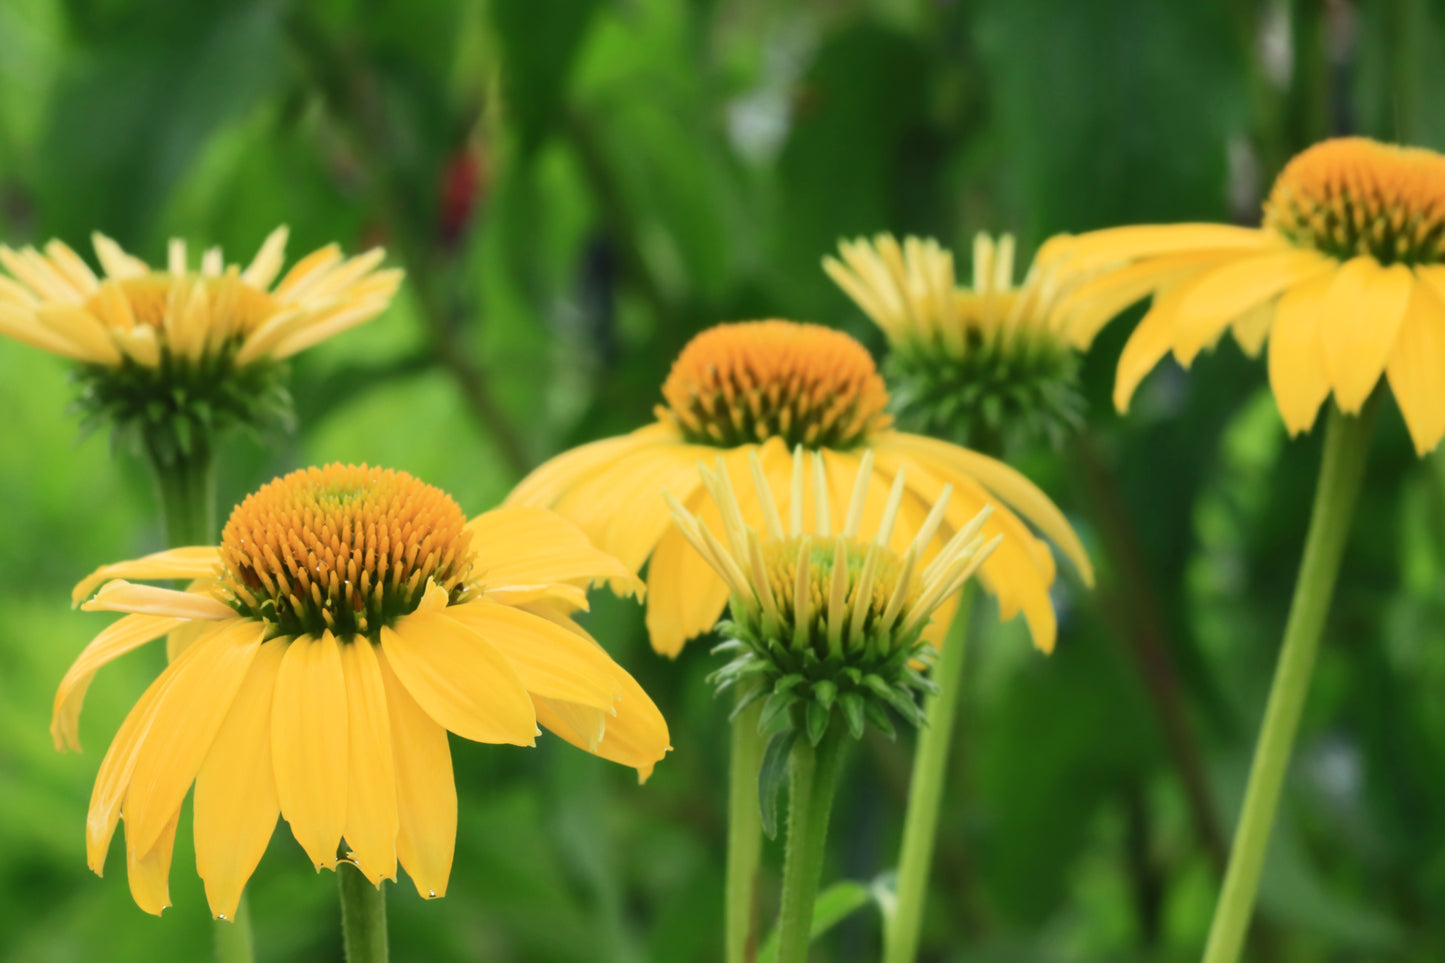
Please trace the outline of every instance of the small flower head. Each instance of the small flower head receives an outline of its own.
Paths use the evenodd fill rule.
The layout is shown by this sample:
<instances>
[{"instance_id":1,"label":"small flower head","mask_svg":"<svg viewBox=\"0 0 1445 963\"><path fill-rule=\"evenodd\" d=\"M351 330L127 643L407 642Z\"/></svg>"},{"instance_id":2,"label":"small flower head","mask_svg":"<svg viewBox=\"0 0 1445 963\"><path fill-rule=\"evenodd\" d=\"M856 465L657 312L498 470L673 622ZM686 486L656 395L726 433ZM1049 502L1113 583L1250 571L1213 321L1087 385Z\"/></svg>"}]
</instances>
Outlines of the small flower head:
<instances>
[{"instance_id":1,"label":"small flower head","mask_svg":"<svg viewBox=\"0 0 1445 963\"><path fill-rule=\"evenodd\" d=\"M922 721L914 696L929 685L914 667L929 656L921 634L939 608L951 598L999 543L999 535L987 540L979 534L990 513L988 508L959 530L926 566L920 560L942 522L950 492L946 489L901 555L889 548L905 492L903 477L896 476L876 532L861 531L866 495L872 477L872 453L864 454L841 530L834 531L823 458L796 449L793 458L792 495L786 528L757 457L750 459L755 495L763 507L761 527L747 522L726 471L703 471L704 482L722 520L722 534L715 533L676 499L670 501L673 514L686 539L729 586L731 619L721 629L731 639L721 647L736 655L715 677L720 689L747 680L749 700L767 697L761 726L768 731L802 731L816 746L831 725L845 725L855 738L861 736L867 719L891 734L890 708L914 725ZM803 507L811 500L812 516Z\"/></svg>"},{"instance_id":2,"label":"small flower head","mask_svg":"<svg viewBox=\"0 0 1445 963\"><path fill-rule=\"evenodd\" d=\"M541 727L598 756L633 767L644 779L669 748L666 722L642 689L572 618L598 580L635 590L637 582L618 561L597 550L574 525L543 509L503 507L467 522L451 497L403 472L333 464L292 473L265 486L234 510L219 547L183 548L103 567L75 588L84 609L125 613L82 652L59 686L51 728L58 749L77 745L79 715L86 690L102 665L156 638L169 634L171 661L127 716L100 765L87 822L87 859L99 874L122 815L133 898L150 913L169 906L168 877L181 806L192 785L196 860L214 914L229 919L281 816L318 869L352 861L374 884L404 868L424 898L446 893L458 815L447 733L484 743L532 746ZM133 584L150 579L187 579L187 591Z\"/></svg>"},{"instance_id":3,"label":"small flower head","mask_svg":"<svg viewBox=\"0 0 1445 963\"><path fill-rule=\"evenodd\" d=\"M954 255L934 241L908 237L901 245L890 235L839 243L841 261L828 256L822 263L827 273L884 332L891 348L883 369L893 392L893 407L903 428L995 451L1007 441L1045 437L1057 444L1080 424L1082 405L1077 383L1077 355L1050 317L1053 288L1034 271L1020 286L1013 282L1014 242L1008 234L995 240L981 233L974 239L972 287L959 287L955 279Z\"/></svg>"},{"instance_id":4,"label":"small flower head","mask_svg":"<svg viewBox=\"0 0 1445 963\"><path fill-rule=\"evenodd\" d=\"M384 255L380 248L347 260L333 244L298 261L278 283L288 231L283 227L270 234L249 266L225 265L220 249L210 248L193 268L182 240L172 240L165 269L153 269L98 232L93 239L103 278L61 241L51 241L44 250L0 248L0 263L11 275L0 274L0 333L78 362L79 406L92 424L108 420L122 434L144 443L164 464L189 454L193 447L231 426L265 427L290 424L290 402L279 361L371 318L387 307L401 279L400 270L376 270Z\"/></svg>"}]
</instances>

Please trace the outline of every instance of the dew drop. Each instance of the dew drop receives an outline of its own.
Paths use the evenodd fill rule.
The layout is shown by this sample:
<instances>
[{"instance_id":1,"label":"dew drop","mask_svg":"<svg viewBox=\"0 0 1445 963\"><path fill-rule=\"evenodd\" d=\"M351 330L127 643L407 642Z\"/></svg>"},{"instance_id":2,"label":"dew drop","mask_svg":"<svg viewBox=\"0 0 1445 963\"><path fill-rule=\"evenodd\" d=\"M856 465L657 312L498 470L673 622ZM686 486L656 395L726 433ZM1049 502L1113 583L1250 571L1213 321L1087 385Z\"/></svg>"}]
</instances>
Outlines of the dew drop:
<instances>
[{"instance_id":1,"label":"dew drop","mask_svg":"<svg viewBox=\"0 0 1445 963\"><path fill-rule=\"evenodd\" d=\"M437 894L434 889L428 889L428 898L435 898Z\"/></svg>"},{"instance_id":2,"label":"dew drop","mask_svg":"<svg viewBox=\"0 0 1445 963\"><path fill-rule=\"evenodd\" d=\"M223 913L217 914L217 919L223 921L227 920L227 916Z\"/></svg>"}]
</instances>

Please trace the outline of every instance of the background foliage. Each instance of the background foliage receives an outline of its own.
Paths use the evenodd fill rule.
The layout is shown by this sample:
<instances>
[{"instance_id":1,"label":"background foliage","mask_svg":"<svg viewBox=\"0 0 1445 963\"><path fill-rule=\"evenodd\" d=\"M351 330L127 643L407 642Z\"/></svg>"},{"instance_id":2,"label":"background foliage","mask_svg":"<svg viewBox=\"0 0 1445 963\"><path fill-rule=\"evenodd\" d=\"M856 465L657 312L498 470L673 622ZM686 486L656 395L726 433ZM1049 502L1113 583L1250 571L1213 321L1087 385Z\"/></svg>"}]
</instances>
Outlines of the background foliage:
<instances>
[{"instance_id":1,"label":"background foliage","mask_svg":"<svg viewBox=\"0 0 1445 963\"><path fill-rule=\"evenodd\" d=\"M243 0L190 4L112 0L0 0L0 239L13 245L60 237L79 249L97 227L155 261L172 234L246 258L275 223L291 224L293 256L327 242L387 245L409 281L387 315L295 362L300 433L270 448L239 439L224 453L223 506L283 470L339 458L404 468L453 492L470 513L494 505L525 469L561 448L641 424L678 347L715 321L771 315L825 321L881 342L817 267L839 238L886 229L933 234L963 253L976 229L1013 230L1029 252L1048 234L1135 220L1256 220L1260 194L1292 151L1344 130L1445 147L1443 16L1423 0L1361 5L1282 0L1195 4L1126 0L796 0L493 0L489 3ZM1295 571L1318 452L1318 437L1289 442L1263 388L1263 371L1226 344L1188 377L1169 369L1150 378L1126 422L1107 403L1123 323L1086 360L1091 430L1063 450L1014 453L1077 522L1102 570L1096 593L1064 580L1060 651L1043 659L1013 624L986 630L975 650L925 933L928 959L987 961L1192 960L1201 946ZM1252 954L1263 961L1445 959L1445 460L1415 460L1393 408L1382 423L1269 866ZM103 746L164 655L141 652L108 669L88 700L82 756L55 754L45 728L55 682L105 617L67 611L68 586L98 564L160 547L148 482L137 460L75 430L63 364L12 342L0 343L0 613L0 959L19 961L205 959L210 925L184 831L163 920L131 905L118 852L104 881L84 870L83 813ZM464 815L449 898L424 904L405 882L390 891L396 960L705 961L718 956L725 788L723 709L708 696L706 645L667 663L647 651L636 606L599 599L592 626L665 708L677 748L648 786L549 739L534 751L455 744ZM262 960L340 959L333 880L315 877L283 828L250 888ZM828 875L870 881L893 861L911 745L871 739L851 755ZM878 913L868 906L828 939L820 960L874 960Z\"/></svg>"}]
</instances>

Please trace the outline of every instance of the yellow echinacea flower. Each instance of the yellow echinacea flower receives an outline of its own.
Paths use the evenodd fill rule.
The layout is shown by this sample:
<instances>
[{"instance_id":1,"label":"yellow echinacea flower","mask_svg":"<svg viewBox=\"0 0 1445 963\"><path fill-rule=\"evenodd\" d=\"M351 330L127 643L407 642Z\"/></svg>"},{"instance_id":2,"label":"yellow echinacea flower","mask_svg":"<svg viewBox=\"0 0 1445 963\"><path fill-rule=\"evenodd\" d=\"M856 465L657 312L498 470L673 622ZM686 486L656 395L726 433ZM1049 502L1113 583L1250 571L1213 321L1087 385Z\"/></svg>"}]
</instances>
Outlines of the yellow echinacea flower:
<instances>
[{"instance_id":1,"label":"yellow echinacea flower","mask_svg":"<svg viewBox=\"0 0 1445 963\"><path fill-rule=\"evenodd\" d=\"M1152 295L1153 304L1130 338L1119 361L1114 400L1121 412L1146 374L1170 351L1185 366L1229 330L1247 353L1256 357L1268 340L1268 377L1279 410L1292 436L1311 429L1323 402L1332 395L1344 414L1358 413L1383 376L1387 379L1419 455L1433 450L1445 434L1445 157L1428 150L1388 145L1360 137L1321 142L1298 155L1280 173L1265 203L1261 228L1190 224L1119 227L1053 239L1036 259L1042 270L1071 290L1056 309L1078 344L1088 345L1104 324L1134 302Z\"/></svg>"},{"instance_id":2,"label":"yellow echinacea flower","mask_svg":"<svg viewBox=\"0 0 1445 963\"><path fill-rule=\"evenodd\" d=\"M965 526L988 503L998 507L983 530L986 538L1003 535L1003 542L982 566L980 580L997 598L1004 619L1023 612L1038 648L1049 652L1055 643L1056 621L1048 593L1056 572L1051 550L1024 521L1036 526L1063 550L1087 582L1093 570L1079 540L1058 508L1028 479L1002 462L957 445L892 429L888 392L867 349L846 334L818 325L772 320L718 325L699 334L681 351L663 387L655 422L626 435L594 442L555 457L519 483L507 503L546 506L575 521L597 545L637 572L649 559L647 624L656 650L674 656L688 639L712 629L728 599L728 585L691 546L670 515L664 490L720 531L717 507L708 501L697 465L722 457L745 520L761 523L761 506L749 483L749 459L755 455L776 493L791 485L793 447L819 452L824 475L833 490L834 527L841 527L863 453L873 451L875 469L862 500L865 525L882 517L895 476L908 467L893 546L901 554L947 485L953 488L940 532L946 538Z\"/></svg>"},{"instance_id":3,"label":"yellow echinacea flower","mask_svg":"<svg viewBox=\"0 0 1445 963\"><path fill-rule=\"evenodd\" d=\"M498 508L469 522L449 495L402 472L335 464L291 473L260 488L234 510L217 547L182 548L103 567L75 588L83 609L127 613L93 640L67 673L56 694L52 733L58 747L75 746L83 694L100 666L169 632L172 661L128 713L100 766L86 823L88 862L100 874L118 821L123 815L131 892L141 909L157 914L169 904L167 879L182 801L193 783L196 863L214 915L230 919L281 815L318 869L351 860L372 883L395 876L398 861L425 898L446 893L458 815L447 732L480 742L533 746L540 724L575 745L648 775L669 748L667 725L647 695L570 617L595 581L640 590L632 572L592 546L574 525L547 511L523 507ZM126 579L191 579L188 591L134 584Z\"/></svg>"}]
</instances>

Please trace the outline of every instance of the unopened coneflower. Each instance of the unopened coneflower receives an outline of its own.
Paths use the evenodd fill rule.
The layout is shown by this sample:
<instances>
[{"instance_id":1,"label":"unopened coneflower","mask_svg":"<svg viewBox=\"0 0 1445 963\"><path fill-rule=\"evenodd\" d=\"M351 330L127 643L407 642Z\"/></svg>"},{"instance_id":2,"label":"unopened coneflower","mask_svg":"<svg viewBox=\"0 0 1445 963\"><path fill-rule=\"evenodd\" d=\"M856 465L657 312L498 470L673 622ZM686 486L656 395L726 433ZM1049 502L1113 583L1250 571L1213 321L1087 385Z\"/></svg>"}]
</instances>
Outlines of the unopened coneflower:
<instances>
[{"instance_id":1,"label":"unopened coneflower","mask_svg":"<svg viewBox=\"0 0 1445 963\"><path fill-rule=\"evenodd\" d=\"M821 454L793 453L791 483L783 496L775 495L757 453L750 454L751 496L761 508L761 524L746 521L740 495L723 469L700 472L721 523L718 530L673 497L668 502L683 535L729 587L731 617L719 628L727 640L718 648L734 656L714 677L720 688L744 683L750 690L746 701L765 700L758 725L771 736L758 792L766 804L786 766L791 782L784 879L780 901L777 960L792 963L806 959L813 908L844 736L860 737L869 721L892 734L892 714L915 726L923 721L916 699L930 685L918 670L930 651L921 634L940 607L956 593L1001 541L979 535L989 515L987 507L961 529L925 564L925 551L940 528L951 492L946 488L900 554L890 547L906 491L905 470L895 475L880 519L865 526L864 511L873 471L873 455L864 453L846 499L842 526L834 527L829 480Z\"/></svg>"},{"instance_id":2,"label":"unopened coneflower","mask_svg":"<svg viewBox=\"0 0 1445 963\"><path fill-rule=\"evenodd\" d=\"M839 258L824 257L824 270L886 335L890 350L882 368L892 395L892 406L901 427L996 453L1009 442L1042 439L1058 444L1081 424L1083 404L1078 385L1078 351L1062 332L1053 311L1054 284L1032 268L1021 284L1014 281L1014 240L1010 234L995 239L981 232L974 238L971 286L958 285L953 254L933 240L908 237L901 244L889 233L839 243Z\"/></svg>"},{"instance_id":3,"label":"unopened coneflower","mask_svg":"<svg viewBox=\"0 0 1445 963\"><path fill-rule=\"evenodd\" d=\"M1349 137L1317 143L1288 162L1265 200L1260 228L1207 224L1146 225L1115 228L1052 240L1038 256L1040 267L1067 292L1056 308L1078 344L1087 345L1103 325L1133 303L1152 296L1152 304L1133 332L1119 360L1114 402L1123 411L1143 378L1170 352L1184 366L1229 332L1250 357L1267 349L1268 379L1276 405L1291 436L1310 430L1330 398L1320 475L1299 576L1224 882L1204 956L1205 963L1233 963L1238 959L1252 911L1267 844L1366 464L1371 424L1379 397L1393 395L1419 456L1435 450L1445 432L1445 156L1426 150Z\"/></svg>"},{"instance_id":4,"label":"unopened coneflower","mask_svg":"<svg viewBox=\"0 0 1445 963\"><path fill-rule=\"evenodd\" d=\"M123 817L131 892L142 909L157 914L169 904L167 880L182 801L194 783L195 858L214 915L230 917L281 816L318 869L349 862L371 883L343 898L379 900L379 883L404 868L424 898L446 893L458 815L447 732L479 742L532 746L541 725L579 747L647 774L669 748L667 726L646 693L572 619L589 585L603 580L629 592L641 588L631 571L594 548L574 525L547 511L524 507L500 508L468 521L449 495L403 472L335 464L298 471L264 485L234 509L218 547L188 547L103 567L75 588L83 609L127 613L95 639L67 673L56 696L52 731L58 747L75 746L81 701L98 668L157 637L185 628L169 664L125 718L100 767L86 824L90 867L100 873L118 820ZM134 584L131 579L187 579L187 591Z\"/></svg>"},{"instance_id":5,"label":"unopened coneflower","mask_svg":"<svg viewBox=\"0 0 1445 963\"><path fill-rule=\"evenodd\" d=\"M0 274L0 333L76 362L79 408L89 424L111 426L119 439L140 449L156 470L172 545L213 540L210 472L217 439L234 427L264 430L289 426L292 416L283 360L371 318L387 307L401 279L400 270L378 270L384 254L379 248L348 260L333 243L301 259L282 277L287 229L274 230L248 265L226 264L219 248L210 248L194 263L183 240L172 239L164 268L152 268L99 232L92 238L102 274L98 274L66 244L54 239L41 250L0 247L0 263L10 275Z\"/></svg>"}]
</instances>

